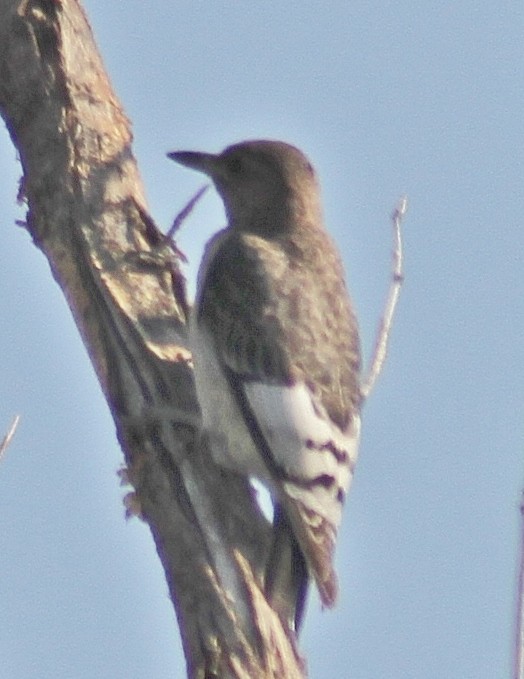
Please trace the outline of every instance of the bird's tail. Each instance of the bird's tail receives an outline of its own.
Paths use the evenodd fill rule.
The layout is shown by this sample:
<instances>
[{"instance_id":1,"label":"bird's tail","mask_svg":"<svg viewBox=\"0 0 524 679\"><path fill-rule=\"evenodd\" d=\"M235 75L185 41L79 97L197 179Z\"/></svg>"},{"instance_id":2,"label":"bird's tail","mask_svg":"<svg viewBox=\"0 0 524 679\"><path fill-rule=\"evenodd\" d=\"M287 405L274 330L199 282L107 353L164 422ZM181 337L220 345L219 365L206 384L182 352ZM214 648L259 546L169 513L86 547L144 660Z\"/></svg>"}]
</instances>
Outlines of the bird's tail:
<instances>
[{"instance_id":1,"label":"bird's tail","mask_svg":"<svg viewBox=\"0 0 524 679\"><path fill-rule=\"evenodd\" d=\"M304 612L307 596L309 579L308 570L303 554L295 538L287 517L280 505L276 503L274 512L273 529L273 539L266 569L265 590L266 596L272 607L279 615L283 623L298 636L303 619Z\"/></svg>"}]
</instances>

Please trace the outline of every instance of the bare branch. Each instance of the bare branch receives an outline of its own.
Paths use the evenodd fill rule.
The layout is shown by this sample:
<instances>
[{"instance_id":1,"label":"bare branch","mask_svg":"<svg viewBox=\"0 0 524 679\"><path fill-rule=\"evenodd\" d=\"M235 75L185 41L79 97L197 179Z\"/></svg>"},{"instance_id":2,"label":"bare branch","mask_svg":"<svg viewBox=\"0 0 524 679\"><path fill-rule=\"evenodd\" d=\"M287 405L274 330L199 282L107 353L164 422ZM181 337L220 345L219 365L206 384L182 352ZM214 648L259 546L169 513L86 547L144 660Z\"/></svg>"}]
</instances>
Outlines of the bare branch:
<instances>
[{"instance_id":1,"label":"bare branch","mask_svg":"<svg viewBox=\"0 0 524 679\"><path fill-rule=\"evenodd\" d=\"M515 656L514 673L514 679L524 679L524 492L523 492L520 506L521 522L520 561L518 573L518 578L516 610Z\"/></svg>"},{"instance_id":2,"label":"bare branch","mask_svg":"<svg viewBox=\"0 0 524 679\"><path fill-rule=\"evenodd\" d=\"M11 441L14 435L20 420L20 416L16 415L8 431L0 443L0 460L1 460Z\"/></svg>"},{"instance_id":3,"label":"bare branch","mask_svg":"<svg viewBox=\"0 0 524 679\"><path fill-rule=\"evenodd\" d=\"M407 197L403 196L398 203L392 214L392 218L394 234L394 243L392 257L392 276L383 316L378 331L372 360L366 376L362 383L361 392L363 399L367 398L371 392L382 370L387 353L390 333L401 287L404 279L403 268L403 257L401 227L403 219L407 211L408 204Z\"/></svg>"},{"instance_id":4,"label":"bare branch","mask_svg":"<svg viewBox=\"0 0 524 679\"><path fill-rule=\"evenodd\" d=\"M203 185L196 193L174 219L173 223L166 235L166 238L170 239L174 238L183 222L191 212L196 204L208 189L210 185Z\"/></svg>"}]
</instances>

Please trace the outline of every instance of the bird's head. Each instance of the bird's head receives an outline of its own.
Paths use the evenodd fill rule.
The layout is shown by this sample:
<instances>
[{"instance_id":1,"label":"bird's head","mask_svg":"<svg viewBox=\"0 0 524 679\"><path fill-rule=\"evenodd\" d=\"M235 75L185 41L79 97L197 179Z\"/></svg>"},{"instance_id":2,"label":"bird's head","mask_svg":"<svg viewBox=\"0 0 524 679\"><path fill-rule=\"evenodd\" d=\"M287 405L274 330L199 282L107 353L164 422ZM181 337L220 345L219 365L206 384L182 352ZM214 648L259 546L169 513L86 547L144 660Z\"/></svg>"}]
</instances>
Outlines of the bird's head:
<instances>
[{"instance_id":1,"label":"bird's head","mask_svg":"<svg viewBox=\"0 0 524 679\"><path fill-rule=\"evenodd\" d=\"M261 235L278 235L288 229L293 229L296 224L321 223L320 193L315 171L305 155L295 147L282 142L260 140L239 143L228 147L219 154L185 151L167 153L168 157L185 166L205 173L212 179L224 203L230 226L241 230L252 231Z\"/></svg>"}]
</instances>

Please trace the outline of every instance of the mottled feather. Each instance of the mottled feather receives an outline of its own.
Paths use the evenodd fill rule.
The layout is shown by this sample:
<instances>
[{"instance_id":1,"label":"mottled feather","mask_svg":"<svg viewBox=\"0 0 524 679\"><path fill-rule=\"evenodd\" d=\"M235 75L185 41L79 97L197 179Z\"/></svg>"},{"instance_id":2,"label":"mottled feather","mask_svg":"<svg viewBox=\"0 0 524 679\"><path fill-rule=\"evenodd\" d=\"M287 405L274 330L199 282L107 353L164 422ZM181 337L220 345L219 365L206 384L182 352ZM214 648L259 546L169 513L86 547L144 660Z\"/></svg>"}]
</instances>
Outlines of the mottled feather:
<instances>
[{"instance_id":1,"label":"mottled feather","mask_svg":"<svg viewBox=\"0 0 524 679\"><path fill-rule=\"evenodd\" d=\"M224 231L218 237L221 243L210 245L215 251L201 284L197 323L205 327L211 337L218 360L222 362L233 390L252 431L254 422L258 428L257 446L270 472L271 482L287 512L299 543L309 547L303 551L317 581L324 605L333 605L336 594L336 582L332 564L333 550L343 502L356 459L359 431L359 347L356 323L350 308L339 258L326 233L313 228L306 238L297 230L283 239L266 239L257 235Z\"/></svg>"}]
</instances>

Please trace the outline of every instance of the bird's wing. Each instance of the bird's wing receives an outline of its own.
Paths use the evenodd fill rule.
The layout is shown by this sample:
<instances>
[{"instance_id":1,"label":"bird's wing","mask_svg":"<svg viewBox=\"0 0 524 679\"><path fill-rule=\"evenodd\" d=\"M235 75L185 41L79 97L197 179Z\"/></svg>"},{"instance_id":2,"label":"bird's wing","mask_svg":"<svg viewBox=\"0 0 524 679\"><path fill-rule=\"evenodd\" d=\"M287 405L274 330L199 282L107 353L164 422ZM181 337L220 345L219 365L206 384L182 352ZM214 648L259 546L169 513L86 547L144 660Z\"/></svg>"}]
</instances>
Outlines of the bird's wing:
<instances>
[{"instance_id":1,"label":"bird's wing","mask_svg":"<svg viewBox=\"0 0 524 679\"><path fill-rule=\"evenodd\" d=\"M212 338L217 359L221 364L251 435L270 474L276 492L318 587L323 604L332 606L336 596L336 578L332 564L334 546L342 508L356 459L359 435L358 334L343 281L342 270L335 252L329 251L331 271L312 270L312 263L303 264L280 246L254 236L226 234L215 244L202 281L197 314ZM289 276L290 266L294 266L294 276Z\"/></svg>"},{"instance_id":2,"label":"bird's wing","mask_svg":"<svg viewBox=\"0 0 524 679\"><path fill-rule=\"evenodd\" d=\"M306 383L298 383L292 386L267 385L256 381L236 381L235 386L239 399L245 399L242 410L252 431L257 431L258 445L272 473L281 503L287 514L295 535L315 578L323 604L333 606L336 596L336 578L332 564L337 530L340 524L342 509L352 476L357 456L360 424L358 416L354 415L348 428L343 432L332 422L323 408L317 404Z\"/></svg>"}]
</instances>

